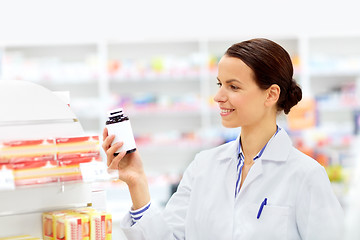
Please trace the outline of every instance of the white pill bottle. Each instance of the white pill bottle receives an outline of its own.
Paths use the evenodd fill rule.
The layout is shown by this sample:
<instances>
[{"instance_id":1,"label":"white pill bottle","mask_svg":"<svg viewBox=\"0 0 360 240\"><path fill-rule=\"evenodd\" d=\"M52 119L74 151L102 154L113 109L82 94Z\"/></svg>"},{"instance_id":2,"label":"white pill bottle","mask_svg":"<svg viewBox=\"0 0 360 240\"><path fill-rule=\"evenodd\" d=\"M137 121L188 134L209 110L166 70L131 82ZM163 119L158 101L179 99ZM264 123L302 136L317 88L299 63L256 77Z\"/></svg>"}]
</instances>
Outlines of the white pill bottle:
<instances>
[{"instance_id":1,"label":"white pill bottle","mask_svg":"<svg viewBox=\"0 0 360 240\"><path fill-rule=\"evenodd\" d=\"M112 145L118 142L122 142L124 143L122 147L115 152L114 155L117 156L119 152L126 151L126 154L131 153L136 151L136 145L131 125L130 121L128 117L124 115L123 110L122 108L118 108L108 112L108 119L106 122L106 127L108 131L108 135L115 135L115 137L111 145Z\"/></svg>"}]
</instances>

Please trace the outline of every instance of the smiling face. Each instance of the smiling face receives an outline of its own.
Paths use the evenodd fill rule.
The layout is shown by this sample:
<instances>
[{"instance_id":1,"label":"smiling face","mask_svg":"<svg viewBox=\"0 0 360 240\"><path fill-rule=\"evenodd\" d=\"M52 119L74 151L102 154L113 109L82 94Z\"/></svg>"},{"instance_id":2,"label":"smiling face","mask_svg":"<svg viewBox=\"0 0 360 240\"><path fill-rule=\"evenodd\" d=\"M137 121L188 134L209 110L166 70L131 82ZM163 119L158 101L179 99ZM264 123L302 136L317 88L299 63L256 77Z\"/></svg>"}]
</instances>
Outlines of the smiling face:
<instances>
[{"instance_id":1,"label":"smiling face","mask_svg":"<svg viewBox=\"0 0 360 240\"><path fill-rule=\"evenodd\" d=\"M223 126L228 128L256 126L260 121L265 121L268 108L266 108L267 90L260 89L254 79L254 74L251 68L246 65L242 60L234 57L229 57L225 55L221 59L218 66L218 81L219 89L214 98L215 101L219 104L222 121Z\"/></svg>"}]
</instances>

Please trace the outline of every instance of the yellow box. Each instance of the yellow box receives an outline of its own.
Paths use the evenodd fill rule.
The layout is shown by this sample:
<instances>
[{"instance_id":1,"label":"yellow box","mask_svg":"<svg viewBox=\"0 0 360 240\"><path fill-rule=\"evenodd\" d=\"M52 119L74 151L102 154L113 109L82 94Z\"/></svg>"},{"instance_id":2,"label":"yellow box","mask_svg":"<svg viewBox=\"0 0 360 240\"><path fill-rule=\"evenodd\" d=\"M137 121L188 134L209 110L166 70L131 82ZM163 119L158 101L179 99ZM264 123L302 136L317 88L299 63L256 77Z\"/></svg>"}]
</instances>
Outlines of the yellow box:
<instances>
[{"instance_id":1,"label":"yellow box","mask_svg":"<svg viewBox=\"0 0 360 240\"><path fill-rule=\"evenodd\" d=\"M55 222L56 235L55 233L56 240L81 240L82 238L82 226L81 217L67 214L63 215L60 215L55 217L56 221Z\"/></svg>"},{"instance_id":2,"label":"yellow box","mask_svg":"<svg viewBox=\"0 0 360 240\"><path fill-rule=\"evenodd\" d=\"M40 240L40 238L33 237L29 235L21 235L19 236L8 237L0 238L0 240Z\"/></svg>"},{"instance_id":3,"label":"yellow box","mask_svg":"<svg viewBox=\"0 0 360 240\"><path fill-rule=\"evenodd\" d=\"M56 221L57 217L67 214L65 210L59 210L61 211L44 212L42 215L43 233L43 240L55 240L56 238Z\"/></svg>"},{"instance_id":4,"label":"yellow box","mask_svg":"<svg viewBox=\"0 0 360 240\"><path fill-rule=\"evenodd\" d=\"M46 240L112 240L112 217L110 213L102 211L98 211L92 208L87 207L87 208L74 209L46 212L42 214L43 222L43 239Z\"/></svg>"},{"instance_id":5,"label":"yellow box","mask_svg":"<svg viewBox=\"0 0 360 240\"><path fill-rule=\"evenodd\" d=\"M92 208L82 208L80 209L76 209L75 211L79 212L79 213L88 215L90 219L90 240L111 240L112 238L112 218L111 214L103 211L98 211Z\"/></svg>"},{"instance_id":6,"label":"yellow box","mask_svg":"<svg viewBox=\"0 0 360 240\"><path fill-rule=\"evenodd\" d=\"M78 212L71 210L71 212L67 213L70 215L81 219L81 230L82 240L89 240L90 238L90 217L88 215L84 214L82 214Z\"/></svg>"}]
</instances>

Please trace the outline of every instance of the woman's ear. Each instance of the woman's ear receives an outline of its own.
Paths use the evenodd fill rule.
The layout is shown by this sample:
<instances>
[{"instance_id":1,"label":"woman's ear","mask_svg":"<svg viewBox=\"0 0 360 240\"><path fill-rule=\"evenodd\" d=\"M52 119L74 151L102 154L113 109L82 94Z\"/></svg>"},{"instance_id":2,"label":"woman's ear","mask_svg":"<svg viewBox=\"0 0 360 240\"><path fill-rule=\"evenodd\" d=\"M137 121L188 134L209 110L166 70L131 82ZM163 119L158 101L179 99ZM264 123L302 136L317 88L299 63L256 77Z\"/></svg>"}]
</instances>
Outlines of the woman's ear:
<instances>
[{"instance_id":1,"label":"woman's ear","mask_svg":"<svg viewBox=\"0 0 360 240\"><path fill-rule=\"evenodd\" d=\"M265 101L266 106L269 106L276 105L277 102L279 98L280 94L280 87L276 84L272 84L267 90L267 94L266 103Z\"/></svg>"}]
</instances>

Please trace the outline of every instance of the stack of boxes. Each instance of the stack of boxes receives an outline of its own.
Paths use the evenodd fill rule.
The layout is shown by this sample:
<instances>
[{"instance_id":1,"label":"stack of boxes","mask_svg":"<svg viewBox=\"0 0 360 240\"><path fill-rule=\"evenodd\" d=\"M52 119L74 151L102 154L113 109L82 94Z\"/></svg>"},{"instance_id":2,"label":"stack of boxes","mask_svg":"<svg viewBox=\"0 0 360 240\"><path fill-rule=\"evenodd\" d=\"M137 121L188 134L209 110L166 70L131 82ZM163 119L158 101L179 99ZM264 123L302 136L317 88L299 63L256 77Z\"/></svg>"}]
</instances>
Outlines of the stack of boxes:
<instances>
[{"instance_id":1,"label":"stack of boxes","mask_svg":"<svg viewBox=\"0 0 360 240\"><path fill-rule=\"evenodd\" d=\"M103 211L98 211L92 208L83 208L79 209L73 209L56 211L48 212L43 213L43 239L46 240L109 240L112 238L112 219L111 214Z\"/></svg>"},{"instance_id":2,"label":"stack of boxes","mask_svg":"<svg viewBox=\"0 0 360 240\"><path fill-rule=\"evenodd\" d=\"M101 162L99 140L99 136L86 136L84 137L56 138L52 139L23 140L15 141L0 142L0 169L8 169L13 171L14 177L14 181L16 186L39 184L62 181L68 181L81 180L82 176L80 170L79 164L94 161Z\"/></svg>"},{"instance_id":3,"label":"stack of boxes","mask_svg":"<svg viewBox=\"0 0 360 240\"><path fill-rule=\"evenodd\" d=\"M81 181L83 177L80 170L80 164L96 162L101 162L99 140L99 136L83 136L81 137L55 138L49 139L20 140L0 142L0 171L5 170L11 170L13 174L15 186L19 186L39 184L62 181ZM47 212L43 213L43 240L109 240L112 236L112 219L111 214L91 208L82 208ZM4 239L39 239L26 235L21 236L9 237Z\"/></svg>"}]
</instances>

